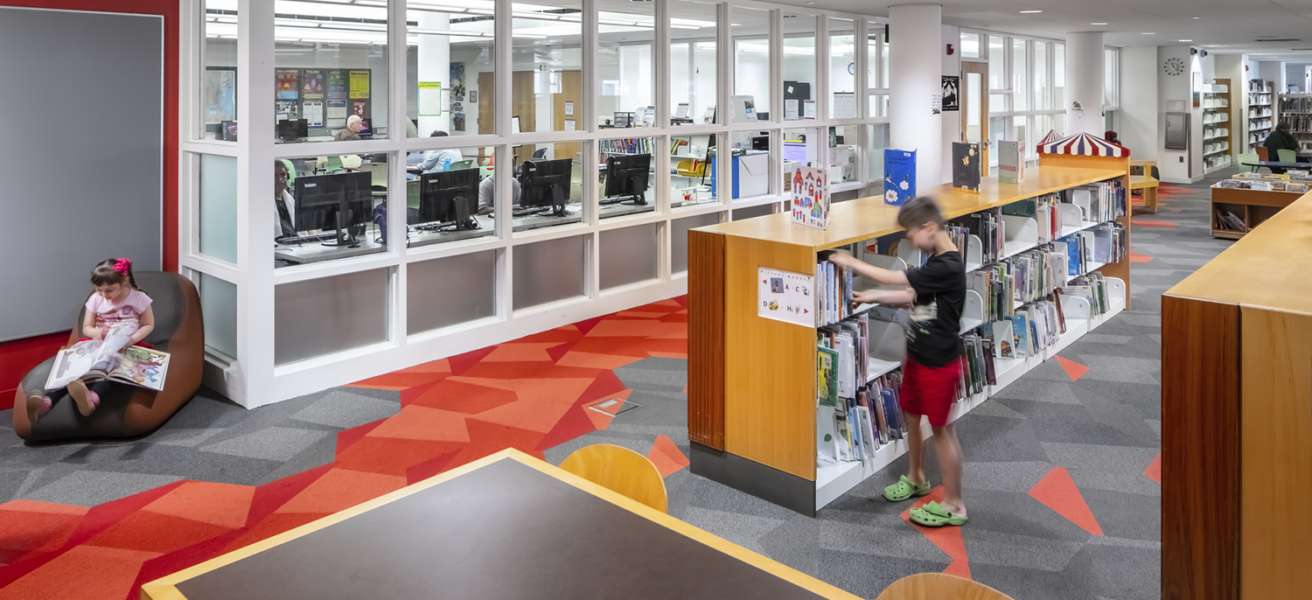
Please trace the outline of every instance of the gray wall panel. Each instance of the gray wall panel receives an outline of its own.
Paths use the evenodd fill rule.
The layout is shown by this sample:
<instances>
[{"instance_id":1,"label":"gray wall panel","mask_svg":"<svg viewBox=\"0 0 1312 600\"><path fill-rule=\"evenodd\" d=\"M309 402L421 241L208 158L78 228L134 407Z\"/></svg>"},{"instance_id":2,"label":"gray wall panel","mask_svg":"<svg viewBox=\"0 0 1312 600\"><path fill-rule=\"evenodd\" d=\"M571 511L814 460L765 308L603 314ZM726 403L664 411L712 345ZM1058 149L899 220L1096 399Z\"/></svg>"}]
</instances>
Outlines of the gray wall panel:
<instances>
[{"instance_id":1,"label":"gray wall panel","mask_svg":"<svg viewBox=\"0 0 1312 600\"><path fill-rule=\"evenodd\" d=\"M73 325L80 302L90 293L89 275L96 262L111 257L130 257L139 271L161 269L163 33L161 17L0 8L0 114L7 132L0 146L0 162L9 176L0 191L5 233L0 238L0 255L19 258L8 262L9 276L39 293L9 294L0 313L0 341L65 330Z\"/></svg>"},{"instance_id":2,"label":"gray wall panel","mask_svg":"<svg viewBox=\"0 0 1312 600\"><path fill-rule=\"evenodd\" d=\"M688 271L688 230L718 224L720 217L719 213L713 213L676 219L671 222L672 265L671 273L681 273Z\"/></svg>"},{"instance_id":3,"label":"gray wall panel","mask_svg":"<svg viewBox=\"0 0 1312 600\"><path fill-rule=\"evenodd\" d=\"M275 295L275 364L280 365L386 341L388 337L389 273L387 269L375 270L276 286Z\"/></svg>"},{"instance_id":4,"label":"gray wall panel","mask_svg":"<svg viewBox=\"0 0 1312 600\"><path fill-rule=\"evenodd\" d=\"M583 236L575 236L514 247L513 274L513 308L517 310L569 298L584 295L584 264L585 248Z\"/></svg>"},{"instance_id":5,"label":"gray wall panel","mask_svg":"<svg viewBox=\"0 0 1312 600\"><path fill-rule=\"evenodd\" d=\"M657 225L653 223L644 225L604 231L599 234L600 289L605 290L642 281L658 278L658 232Z\"/></svg>"},{"instance_id":6,"label":"gray wall panel","mask_svg":"<svg viewBox=\"0 0 1312 600\"><path fill-rule=\"evenodd\" d=\"M486 251L408 264L407 269L407 333L414 334L489 317L496 315L495 296L496 251Z\"/></svg>"}]
</instances>

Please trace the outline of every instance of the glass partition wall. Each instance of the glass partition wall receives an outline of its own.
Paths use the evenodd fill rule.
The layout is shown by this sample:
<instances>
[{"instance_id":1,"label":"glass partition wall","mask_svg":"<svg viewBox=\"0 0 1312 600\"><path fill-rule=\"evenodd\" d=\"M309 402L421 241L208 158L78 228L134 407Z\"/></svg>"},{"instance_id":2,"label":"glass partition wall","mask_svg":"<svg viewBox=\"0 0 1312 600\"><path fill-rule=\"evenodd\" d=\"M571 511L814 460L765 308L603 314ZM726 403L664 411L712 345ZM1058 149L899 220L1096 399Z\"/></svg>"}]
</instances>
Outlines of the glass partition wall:
<instances>
[{"instance_id":1,"label":"glass partition wall","mask_svg":"<svg viewBox=\"0 0 1312 600\"><path fill-rule=\"evenodd\" d=\"M208 0L183 4L185 60L181 70L192 106L184 112L179 239L182 271L200 286L207 313L207 384L249 407L359 380L687 292L688 229L785 210L788 199L787 174L801 164L832 168L836 190L856 190L880 174L872 156L887 145L885 25L849 15L764 3L727 4L701 0L569 0L538 3L501 0L371 0L367 2Z\"/></svg>"}]
</instances>

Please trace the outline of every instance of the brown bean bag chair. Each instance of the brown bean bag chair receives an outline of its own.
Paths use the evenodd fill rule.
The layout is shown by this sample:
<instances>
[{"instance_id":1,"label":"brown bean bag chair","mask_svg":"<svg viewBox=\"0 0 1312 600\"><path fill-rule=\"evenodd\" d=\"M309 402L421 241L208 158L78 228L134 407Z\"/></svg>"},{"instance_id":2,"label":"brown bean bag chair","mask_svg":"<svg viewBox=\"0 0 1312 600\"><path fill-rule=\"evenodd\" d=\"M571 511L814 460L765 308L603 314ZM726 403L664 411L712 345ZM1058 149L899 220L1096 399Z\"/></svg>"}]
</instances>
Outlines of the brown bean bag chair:
<instances>
[{"instance_id":1,"label":"brown bean bag chair","mask_svg":"<svg viewBox=\"0 0 1312 600\"><path fill-rule=\"evenodd\" d=\"M189 280L175 273L141 272L135 275L139 285L153 300L156 327L144 341L171 355L164 389L159 392L125 384L114 384L111 391L103 395L98 409L88 417L81 416L71 398L62 394L48 414L34 424L29 423L26 407L28 392L41 393L54 360L53 356L35 368L25 376L17 390L13 413L14 430L22 438L31 442L79 438L116 438L137 436L156 429L193 397L200 385L204 360L204 332L200 302L196 288ZM82 308L65 348L81 339Z\"/></svg>"}]
</instances>

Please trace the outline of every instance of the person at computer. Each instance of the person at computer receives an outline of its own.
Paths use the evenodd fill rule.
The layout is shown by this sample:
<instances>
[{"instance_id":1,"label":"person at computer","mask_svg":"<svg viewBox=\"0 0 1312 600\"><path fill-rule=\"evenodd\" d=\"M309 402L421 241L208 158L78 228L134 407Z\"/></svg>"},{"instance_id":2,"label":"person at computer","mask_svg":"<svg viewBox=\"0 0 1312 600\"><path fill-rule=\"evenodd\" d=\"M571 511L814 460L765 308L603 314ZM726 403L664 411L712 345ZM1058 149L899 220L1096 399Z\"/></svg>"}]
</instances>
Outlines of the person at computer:
<instances>
[{"instance_id":1,"label":"person at computer","mask_svg":"<svg viewBox=\"0 0 1312 600\"><path fill-rule=\"evenodd\" d=\"M287 190L290 179L290 174L285 163L280 160L275 160L275 205L278 219L275 223L275 240L296 235L294 222L295 208L295 197Z\"/></svg>"},{"instance_id":2,"label":"person at computer","mask_svg":"<svg viewBox=\"0 0 1312 600\"><path fill-rule=\"evenodd\" d=\"M1273 161L1279 161L1279 150L1289 150L1295 152L1299 151L1299 145L1298 141L1290 132L1290 124L1285 121L1281 121L1277 126L1276 130L1271 133L1265 140L1263 144L1268 150L1268 160ZM1286 169L1282 167L1270 167L1271 171L1276 174L1283 174Z\"/></svg>"},{"instance_id":3,"label":"person at computer","mask_svg":"<svg viewBox=\"0 0 1312 600\"><path fill-rule=\"evenodd\" d=\"M347 120L346 127L338 131L334 137L334 141L357 141L362 139L359 134L362 128L363 120L360 116L353 114Z\"/></svg>"},{"instance_id":4,"label":"person at computer","mask_svg":"<svg viewBox=\"0 0 1312 600\"><path fill-rule=\"evenodd\" d=\"M424 173L430 173L444 171L447 167L447 161L449 160L451 164L464 160L463 155L458 149L443 149L441 150L429 150L424 152L424 159L421 168ZM446 137L450 134L441 130L434 130L429 137Z\"/></svg>"},{"instance_id":5,"label":"person at computer","mask_svg":"<svg viewBox=\"0 0 1312 600\"><path fill-rule=\"evenodd\" d=\"M492 213L494 208L495 190L495 174L484 179L480 182L479 189L479 205L478 214L485 215ZM513 207L518 207L520 202L521 190L521 185L518 179L512 176L512 201Z\"/></svg>"}]
</instances>

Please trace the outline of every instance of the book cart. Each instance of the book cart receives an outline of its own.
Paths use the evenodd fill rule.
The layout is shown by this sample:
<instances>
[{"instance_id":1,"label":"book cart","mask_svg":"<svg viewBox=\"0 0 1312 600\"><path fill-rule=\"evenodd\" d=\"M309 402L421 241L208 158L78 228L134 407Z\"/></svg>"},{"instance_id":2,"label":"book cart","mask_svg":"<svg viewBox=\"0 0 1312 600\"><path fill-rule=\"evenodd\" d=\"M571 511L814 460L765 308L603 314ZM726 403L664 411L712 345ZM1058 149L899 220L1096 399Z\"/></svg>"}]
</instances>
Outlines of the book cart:
<instances>
[{"instance_id":1,"label":"book cart","mask_svg":"<svg viewBox=\"0 0 1312 600\"><path fill-rule=\"evenodd\" d=\"M818 464L817 425L825 420L827 407L817 406L817 329L758 317L758 267L816 276L818 252L852 246L859 248L898 231L896 206L885 205L882 196L834 204L827 231L792 223L787 212L689 231L689 355L688 420L692 472L810 516L908 451L903 439L880 446L873 460ZM937 197L949 220L1076 187L1116 179L1129 194L1129 152L1083 134L1041 145L1040 163L1018 184L1002 184L995 176L983 180L978 194L961 192L946 184L919 193ZM956 419L1129 306L1129 253L1119 263L1088 265L1106 277L1110 309L1093 317L1083 298L1061 296L1068 329L1059 342L1026 359L995 359L996 384L956 404L950 418ZM901 366L897 340L905 340L901 328L891 323L892 307L862 306L871 312L869 381ZM1005 258L1036 247L1037 223L1032 219L1007 216ZM1082 220L1080 209L1063 208L1060 237L1101 224ZM963 331L983 323L979 296L970 291L962 321ZM972 235L966 252L967 270L979 269L979 240ZM904 266L902 258L872 256L866 259L884 266ZM1129 235L1129 216L1117 218ZM1116 153L1119 157L1068 153Z\"/></svg>"},{"instance_id":2,"label":"book cart","mask_svg":"<svg viewBox=\"0 0 1312 600\"><path fill-rule=\"evenodd\" d=\"M1161 599L1248 600L1308 597L1312 586L1311 512L1306 508L1312 490L1312 332L1312 281L1306 259L1312 252L1312 194L1307 194L1273 216L1162 295Z\"/></svg>"}]
</instances>

